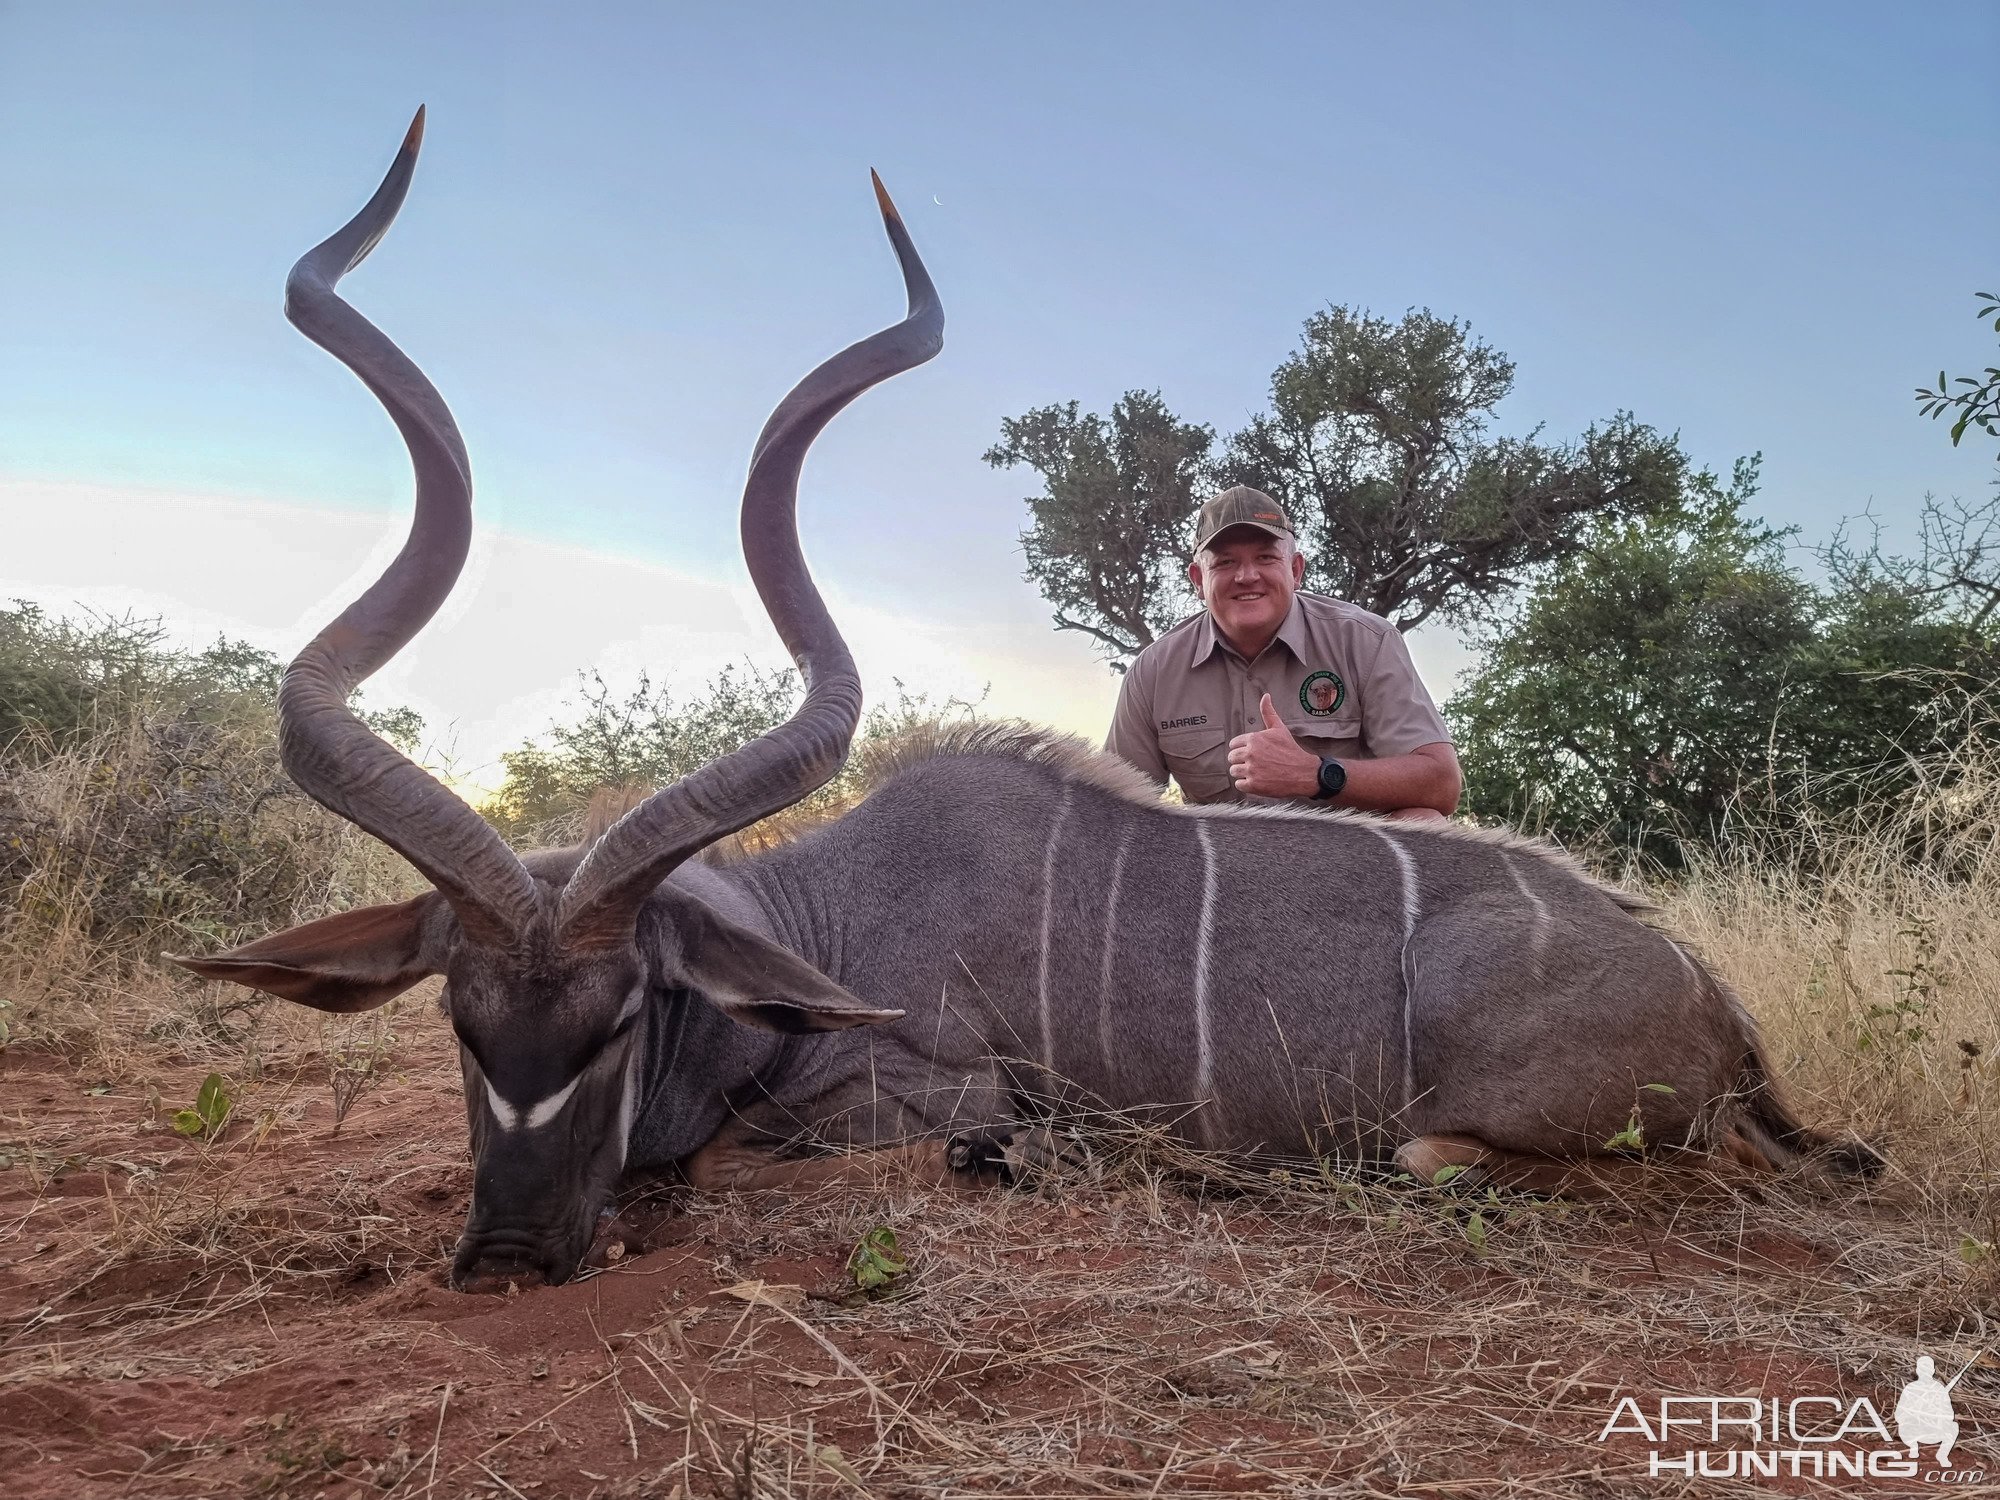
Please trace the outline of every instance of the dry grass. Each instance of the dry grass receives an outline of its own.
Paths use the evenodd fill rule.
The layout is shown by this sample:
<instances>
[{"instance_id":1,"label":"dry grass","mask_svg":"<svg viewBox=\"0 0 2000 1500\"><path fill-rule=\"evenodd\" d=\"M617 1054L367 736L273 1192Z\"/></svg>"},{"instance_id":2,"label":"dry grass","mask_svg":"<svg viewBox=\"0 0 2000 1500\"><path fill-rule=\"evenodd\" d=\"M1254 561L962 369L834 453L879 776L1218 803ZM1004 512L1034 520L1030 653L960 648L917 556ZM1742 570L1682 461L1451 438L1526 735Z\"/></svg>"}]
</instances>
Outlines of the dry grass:
<instances>
[{"instance_id":1,"label":"dry grass","mask_svg":"<svg viewBox=\"0 0 2000 1500\"><path fill-rule=\"evenodd\" d=\"M12 1007L3 1015L14 1040L60 1047L97 1072L121 1072L121 1049L162 1044L188 1057L234 1060L256 1041L258 1020L272 1007L245 993L225 995L159 963L161 952L206 951L350 906L394 898L419 888L418 878L395 854L299 794L279 769L270 714L200 715L147 705L68 743L15 744L0 759L0 980Z\"/></svg>"},{"instance_id":2,"label":"dry grass","mask_svg":"<svg viewBox=\"0 0 2000 1500\"><path fill-rule=\"evenodd\" d=\"M1850 1125L1887 1148L1892 1171L1873 1187L1832 1193L1811 1181L1704 1183L1670 1170L1604 1204L1468 1195L1328 1173L1275 1175L1189 1154L1136 1130L1095 1138L1098 1169L1013 1193L948 1193L894 1177L818 1196L707 1198L636 1186L607 1235L627 1252L575 1284L499 1302L446 1293L440 1279L470 1186L451 1039L423 995L386 1022L217 1014L206 991L97 952L81 924L7 928L1 995L40 994L70 1019L36 1033L61 1049L14 1048L0 1111L0 1465L24 1495L508 1496L1207 1495L1767 1494L1767 1482L1645 1480L1643 1443L1596 1440L1620 1394L1866 1395L1886 1412L1918 1351L1976 1364L1954 1393L1968 1462L2000 1472L2000 1334L1994 1057L2000 1054L2000 748L1977 736L1912 799L1874 821L1706 862L1656 895L1758 1015L1804 1115ZM278 848L342 849L297 896L299 917L394 880L370 851L288 831L273 811ZM911 1268L885 1298L854 1297L842 1278L848 1249L875 1225L894 1228ZM232 1079L235 1120L212 1144L176 1137L162 1122L214 1067ZM46 817L86 847L94 764L80 751L40 783ZM51 901L90 900L93 875L63 865ZM1860 1480L1855 1493L1898 1494L1895 1482ZM340 1099L362 1059L368 1088Z\"/></svg>"},{"instance_id":3,"label":"dry grass","mask_svg":"<svg viewBox=\"0 0 2000 1500\"><path fill-rule=\"evenodd\" d=\"M1671 920L1737 986L1764 1027L1783 1075L1814 1118L1844 1121L1890 1150L1900 1179L1984 1245L2000 1244L2000 1113L2000 784L2000 737L1982 705L1974 705L1959 752L1921 766L1915 794L1840 823L1806 820L1780 840L1748 836L1735 858L1696 857L1685 880L1659 891Z\"/></svg>"}]
</instances>

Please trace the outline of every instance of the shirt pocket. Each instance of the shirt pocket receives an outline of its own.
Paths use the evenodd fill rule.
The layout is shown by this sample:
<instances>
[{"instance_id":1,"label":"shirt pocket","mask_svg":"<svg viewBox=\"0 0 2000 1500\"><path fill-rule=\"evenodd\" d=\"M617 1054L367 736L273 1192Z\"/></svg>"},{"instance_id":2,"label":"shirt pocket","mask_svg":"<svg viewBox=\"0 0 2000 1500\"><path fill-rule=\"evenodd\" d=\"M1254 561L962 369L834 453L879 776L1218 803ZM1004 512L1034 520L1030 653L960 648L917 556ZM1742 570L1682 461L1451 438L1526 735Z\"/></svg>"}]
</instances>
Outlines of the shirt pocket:
<instances>
[{"instance_id":1,"label":"shirt pocket","mask_svg":"<svg viewBox=\"0 0 2000 1500\"><path fill-rule=\"evenodd\" d=\"M1362 726L1358 712L1344 711L1336 715L1325 717L1280 714L1287 728L1302 747L1316 756L1347 759L1366 758L1362 746Z\"/></svg>"},{"instance_id":2,"label":"shirt pocket","mask_svg":"<svg viewBox=\"0 0 2000 1500\"><path fill-rule=\"evenodd\" d=\"M1223 799L1233 792L1233 783L1228 771L1228 747L1231 736L1225 726L1206 725L1162 732L1159 739L1160 749L1169 771L1188 802L1205 802Z\"/></svg>"}]
</instances>

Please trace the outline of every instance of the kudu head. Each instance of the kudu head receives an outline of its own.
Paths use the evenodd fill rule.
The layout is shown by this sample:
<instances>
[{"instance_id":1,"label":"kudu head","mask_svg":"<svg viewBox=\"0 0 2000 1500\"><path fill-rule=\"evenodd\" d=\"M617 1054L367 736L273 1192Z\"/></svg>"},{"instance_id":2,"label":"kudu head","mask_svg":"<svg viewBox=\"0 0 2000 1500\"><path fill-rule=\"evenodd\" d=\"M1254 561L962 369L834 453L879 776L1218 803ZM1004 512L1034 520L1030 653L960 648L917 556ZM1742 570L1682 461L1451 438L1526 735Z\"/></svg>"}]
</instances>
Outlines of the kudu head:
<instances>
[{"instance_id":1,"label":"kudu head","mask_svg":"<svg viewBox=\"0 0 2000 1500\"><path fill-rule=\"evenodd\" d=\"M839 410L871 385L931 358L942 345L942 311L930 279L879 179L875 191L908 291L908 316L820 365L781 402L757 440L742 500L741 533L748 568L769 615L803 675L805 698L788 722L640 803L575 859L522 861L472 808L369 729L346 705L349 694L412 638L448 596L466 558L471 526L469 467L461 438L438 391L398 348L334 290L388 230L408 190L422 135L421 109L381 187L351 222L299 260L288 279L286 313L296 327L350 368L387 409L410 450L417 485L414 526L389 569L291 662L279 691L280 749L285 768L307 794L404 855L435 888L407 902L343 912L212 956L175 959L202 977L237 982L323 1011L354 1012L380 1005L430 974L445 975L445 1004L459 1041L475 1168L473 1202L452 1270L457 1283L568 1279L590 1246L596 1216L623 1168L654 990L688 987L741 1022L778 1031L828 1030L890 1019L900 1012L872 1009L792 954L661 881L694 852L808 795L840 770L859 717L862 696L853 661L805 566L796 532L796 484L808 445Z\"/></svg>"}]
</instances>

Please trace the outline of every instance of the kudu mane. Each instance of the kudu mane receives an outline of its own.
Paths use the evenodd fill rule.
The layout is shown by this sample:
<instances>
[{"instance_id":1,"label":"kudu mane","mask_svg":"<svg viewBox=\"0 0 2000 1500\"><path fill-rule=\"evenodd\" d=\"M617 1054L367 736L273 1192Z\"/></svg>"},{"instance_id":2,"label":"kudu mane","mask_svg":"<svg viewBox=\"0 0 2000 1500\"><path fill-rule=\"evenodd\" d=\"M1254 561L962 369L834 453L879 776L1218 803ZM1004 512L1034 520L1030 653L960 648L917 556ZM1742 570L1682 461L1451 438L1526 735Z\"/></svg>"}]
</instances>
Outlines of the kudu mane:
<instances>
[{"instance_id":1,"label":"kudu mane","mask_svg":"<svg viewBox=\"0 0 2000 1500\"><path fill-rule=\"evenodd\" d=\"M1190 805L1162 800L1160 789L1133 766L1067 732L1014 720L995 720L921 726L887 739L862 745L857 752L865 797L902 772L934 759L993 756L1037 766L1062 782L1089 786L1170 817L1355 821L1375 816L1345 809L1235 804ZM1474 844L1537 858L1603 894L1619 908L1665 930L1656 904L1597 876L1570 852L1515 830L1450 822L1394 823L1397 834Z\"/></svg>"}]
</instances>

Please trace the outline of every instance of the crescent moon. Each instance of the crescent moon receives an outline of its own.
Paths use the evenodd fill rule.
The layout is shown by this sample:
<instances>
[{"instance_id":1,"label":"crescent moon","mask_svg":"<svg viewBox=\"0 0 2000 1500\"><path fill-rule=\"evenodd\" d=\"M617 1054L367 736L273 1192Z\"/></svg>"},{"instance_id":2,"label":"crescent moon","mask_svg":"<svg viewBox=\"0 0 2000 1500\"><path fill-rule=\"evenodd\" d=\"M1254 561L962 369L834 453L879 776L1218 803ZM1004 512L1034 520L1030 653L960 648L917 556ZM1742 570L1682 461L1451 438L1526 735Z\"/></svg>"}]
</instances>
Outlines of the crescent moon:
<instances>
[{"instance_id":1,"label":"crescent moon","mask_svg":"<svg viewBox=\"0 0 2000 1500\"><path fill-rule=\"evenodd\" d=\"M937 206L942 206L940 199L934 194L933 201Z\"/></svg>"}]
</instances>

